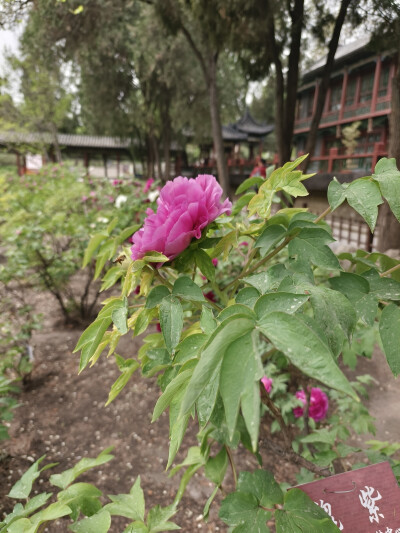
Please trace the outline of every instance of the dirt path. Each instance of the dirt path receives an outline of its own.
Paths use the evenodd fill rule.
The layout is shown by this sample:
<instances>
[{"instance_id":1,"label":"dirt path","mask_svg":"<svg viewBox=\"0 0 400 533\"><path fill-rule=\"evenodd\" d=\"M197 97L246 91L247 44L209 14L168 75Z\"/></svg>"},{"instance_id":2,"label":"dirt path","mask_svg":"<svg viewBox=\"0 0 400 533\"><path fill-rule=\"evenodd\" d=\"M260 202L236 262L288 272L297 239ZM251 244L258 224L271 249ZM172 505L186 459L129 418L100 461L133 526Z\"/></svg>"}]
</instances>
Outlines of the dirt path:
<instances>
[{"instance_id":1,"label":"dirt path","mask_svg":"<svg viewBox=\"0 0 400 533\"><path fill-rule=\"evenodd\" d=\"M83 456L93 457L109 446L114 445L115 460L84 475L80 480L94 483L105 495L128 492L137 476L140 475L148 507L156 504L167 505L173 500L179 479L168 479L165 468L168 451L168 418L165 413L155 424L150 424L151 414L159 392L154 380L144 380L136 373L130 384L110 406L104 407L110 386L119 374L114 361L103 356L95 365L78 376L78 355L71 353L81 332L61 325L47 296L41 295L38 302L45 310L45 321L43 329L34 335L35 365L30 381L20 397L21 405L17 410L10 431L12 439L4 444L8 457L0 463L0 511L10 512L14 502L5 497L12 485L35 459L46 453L46 462L59 462L59 466L50 473L70 468ZM370 395L371 412L377 418L378 440L400 440L399 407L399 383L394 380L381 354L377 354L372 361L364 361L361 371L372 375L380 382ZM208 525L201 520L202 508L214 488L199 472L189 485L180 510L175 519L184 532L226 532L227 528L217 517L217 506L212 507ZM277 463L274 457L265 457L265 467L273 471L279 481L295 482L293 466L286 463ZM117 352L124 356L135 356L141 341L125 337ZM236 455L240 469L253 469L256 465L255 460L240 448ZM196 444L196 431L193 426L179 455L183 458L189 446ZM61 521L45 529L51 533L67 532L67 522ZM120 533L126 521L113 519L112 533ZM33 487L38 492L54 490L46 481Z\"/></svg>"}]
</instances>

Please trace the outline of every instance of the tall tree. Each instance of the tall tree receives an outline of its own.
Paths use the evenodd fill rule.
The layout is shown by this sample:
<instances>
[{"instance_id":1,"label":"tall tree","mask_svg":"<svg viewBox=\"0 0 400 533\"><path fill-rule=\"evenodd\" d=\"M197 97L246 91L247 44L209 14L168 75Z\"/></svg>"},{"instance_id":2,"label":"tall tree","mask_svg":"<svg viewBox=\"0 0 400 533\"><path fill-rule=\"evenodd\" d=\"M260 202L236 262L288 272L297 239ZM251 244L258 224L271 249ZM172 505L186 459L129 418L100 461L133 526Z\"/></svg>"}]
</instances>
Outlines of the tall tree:
<instances>
[{"instance_id":1,"label":"tall tree","mask_svg":"<svg viewBox=\"0 0 400 533\"><path fill-rule=\"evenodd\" d=\"M241 0L220 0L213 2L206 0L153 0L153 4L157 13L168 29L173 33L182 32L199 63L208 93L213 142L216 155L219 181L226 195L229 195L229 180L227 164L224 152L220 107L220 97L218 83L218 71L219 59L226 48L230 44L234 29L237 25L241 13L240 9L243 3Z\"/></svg>"}]
</instances>

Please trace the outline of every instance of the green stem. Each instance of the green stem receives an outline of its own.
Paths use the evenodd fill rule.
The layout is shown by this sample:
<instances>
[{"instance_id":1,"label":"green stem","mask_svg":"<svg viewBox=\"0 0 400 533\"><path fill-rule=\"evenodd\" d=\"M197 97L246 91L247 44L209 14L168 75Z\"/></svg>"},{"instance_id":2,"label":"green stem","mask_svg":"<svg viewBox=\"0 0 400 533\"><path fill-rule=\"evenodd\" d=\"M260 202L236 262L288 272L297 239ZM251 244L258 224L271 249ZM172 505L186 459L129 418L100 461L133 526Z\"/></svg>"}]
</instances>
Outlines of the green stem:
<instances>
[{"instance_id":1,"label":"green stem","mask_svg":"<svg viewBox=\"0 0 400 533\"><path fill-rule=\"evenodd\" d=\"M277 348L273 347L262 355L262 359L261 357L263 363L272 355L277 351Z\"/></svg>"},{"instance_id":2,"label":"green stem","mask_svg":"<svg viewBox=\"0 0 400 533\"><path fill-rule=\"evenodd\" d=\"M226 444L225 447L231 467L234 480L235 488L236 490L237 484L237 474L235 465L231 450L230 449Z\"/></svg>"},{"instance_id":3,"label":"green stem","mask_svg":"<svg viewBox=\"0 0 400 533\"><path fill-rule=\"evenodd\" d=\"M332 211L331 207L329 207L321 213L315 220L314 223L318 224L317 223L319 222Z\"/></svg>"},{"instance_id":4,"label":"green stem","mask_svg":"<svg viewBox=\"0 0 400 533\"><path fill-rule=\"evenodd\" d=\"M167 286L168 288L172 290L173 286L172 284L168 282L165 278L163 278L158 270L159 269L153 268L155 276L158 279L163 283L163 285Z\"/></svg>"},{"instance_id":5,"label":"green stem","mask_svg":"<svg viewBox=\"0 0 400 533\"><path fill-rule=\"evenodd\" d=\"M380 277L384 277L399 269L400 269L400 263L397 265L396 265L388 270L382 273L380 273Z\"/></svg>"},{"instance_id":6,"label":"green stem","mask_svg":"<svg viewBox=\"0 0 400 533\"><path fill-rule=\"evenodd\" d=\"M254 249L253 249L249 255L245 265L242 270L242 271L241 275L246 272L246 270L253 259L258 250ZM229 296L228 300L232 298L235 293L240 282L239 278L235 283Z\"/></svg>"},{"instance_id":7,"label":"green stem","mask_svg":"<svg viewBox=\"0 0 400 533\"><path fill-rule=\"evenodd\" d=\"M292 235L285 238L283 242L274 250L269 254L255 264L253 267L239 275L227 285L224 289L225 290L234 284L243 277L247 276L255 271L260 267L267 262L273 257L279 253L296 235Z\"/></svg>"}]
</instances>

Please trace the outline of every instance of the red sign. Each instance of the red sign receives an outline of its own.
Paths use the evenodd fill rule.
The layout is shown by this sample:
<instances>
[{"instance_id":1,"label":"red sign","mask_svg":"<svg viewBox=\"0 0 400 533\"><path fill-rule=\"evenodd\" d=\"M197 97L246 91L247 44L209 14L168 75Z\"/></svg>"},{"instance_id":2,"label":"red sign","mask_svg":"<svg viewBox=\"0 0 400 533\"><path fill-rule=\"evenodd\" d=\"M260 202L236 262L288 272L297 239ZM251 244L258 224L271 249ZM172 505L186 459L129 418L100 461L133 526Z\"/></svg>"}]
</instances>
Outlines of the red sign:
<instances>
[{"instance_id":1,"label":"red sign","mask_svg":"<svg viewBox=\"0 0 400 533\"><path fill-rule=\"evenodd\" d=\"M340 530L346 533L400 533L400 489L388 461L356 470L328 477L318 481L297 486L302 490L318 505L326 511Z\"/></svg>"}]
</instances>

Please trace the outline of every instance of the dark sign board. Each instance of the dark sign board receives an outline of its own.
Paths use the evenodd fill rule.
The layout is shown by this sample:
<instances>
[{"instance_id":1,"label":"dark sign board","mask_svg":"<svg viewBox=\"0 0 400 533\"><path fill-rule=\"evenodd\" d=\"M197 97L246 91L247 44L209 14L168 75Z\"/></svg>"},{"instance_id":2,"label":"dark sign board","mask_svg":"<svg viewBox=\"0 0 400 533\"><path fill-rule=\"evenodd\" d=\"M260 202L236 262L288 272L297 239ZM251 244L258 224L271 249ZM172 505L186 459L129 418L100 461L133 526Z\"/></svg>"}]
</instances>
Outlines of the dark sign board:
<instances>
[{"instance_id":1,"label":"dark sign board","mask_svg":"<svg viewBox=\"0 0 400 533\"><path fill-rule=\"evenodd\" d=\"M346 533L400 533L400 489L389 464L385 462L356 470L328 477L318 481L301 485L297 487L305 492L313 501L327 512L340 530Z\"/></svg>"}]
</instances>

